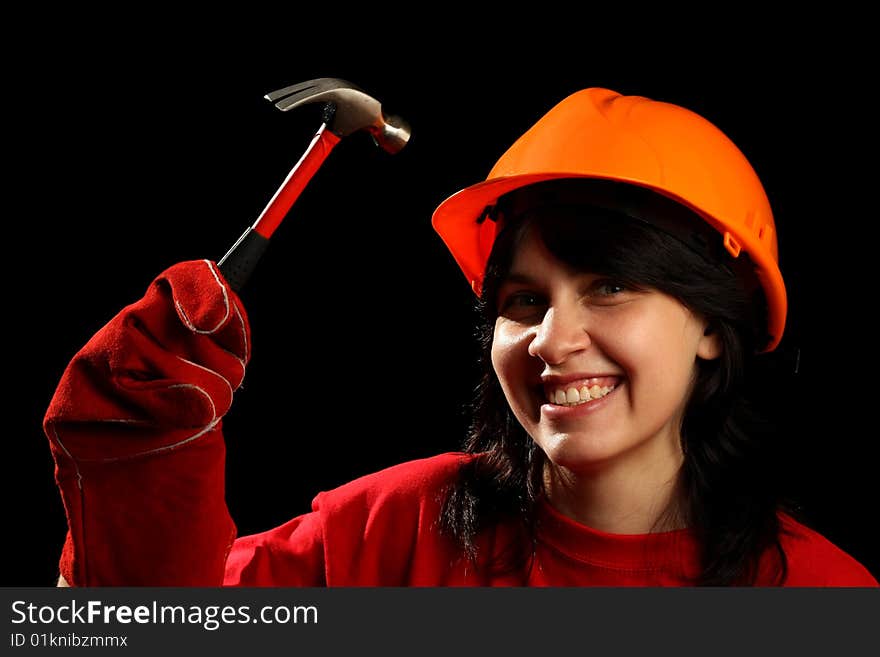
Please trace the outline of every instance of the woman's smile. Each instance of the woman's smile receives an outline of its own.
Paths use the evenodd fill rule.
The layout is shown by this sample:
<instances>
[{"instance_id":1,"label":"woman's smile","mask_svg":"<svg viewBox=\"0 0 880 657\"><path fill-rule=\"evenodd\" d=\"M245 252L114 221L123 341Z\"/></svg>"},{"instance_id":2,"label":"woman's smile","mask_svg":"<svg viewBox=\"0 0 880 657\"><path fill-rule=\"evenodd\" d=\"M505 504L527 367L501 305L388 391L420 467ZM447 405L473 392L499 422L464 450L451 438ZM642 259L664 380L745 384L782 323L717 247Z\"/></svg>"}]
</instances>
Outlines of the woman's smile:
<instances>
[{"instance_id":1,"label":"woman's smile","mask_svg":"<svg viewBox=\"0 0 880 657\"><path fill-rule=\"evenodd\" d=\"M622 383L618 378L618 382L610 386L593 385L592 387L583 386L579 389L572 387L564 389L558 388L552 393L547 396L547 401L541 405L540 410L543 419L549 422L560 422L571 419L579 418L604 408L613 401L614 393L621 387Z\"/></svg>"}]
</instances>

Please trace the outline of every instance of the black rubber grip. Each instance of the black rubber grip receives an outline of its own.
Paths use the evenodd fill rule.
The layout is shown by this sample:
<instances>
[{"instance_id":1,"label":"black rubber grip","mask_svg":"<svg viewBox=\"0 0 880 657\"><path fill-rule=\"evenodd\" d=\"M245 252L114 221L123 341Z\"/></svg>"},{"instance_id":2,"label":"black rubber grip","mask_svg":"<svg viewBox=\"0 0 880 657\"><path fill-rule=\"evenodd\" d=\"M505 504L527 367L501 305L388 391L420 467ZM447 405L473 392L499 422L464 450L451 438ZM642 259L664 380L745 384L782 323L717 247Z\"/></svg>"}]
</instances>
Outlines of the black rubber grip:
<instances>
[{"instance_id":1,"label":"black rubber grip","mask_svg":"<svg viewBox=\"0 0 880 657\"><path fill-rule=\"evenodd\" d=\"M234 291L240 291L252 274L260 258L265 251L269 243L269 239L254 231L249 227L226 254L218 263L219 269Z\"/></svg>"}]
</instances>

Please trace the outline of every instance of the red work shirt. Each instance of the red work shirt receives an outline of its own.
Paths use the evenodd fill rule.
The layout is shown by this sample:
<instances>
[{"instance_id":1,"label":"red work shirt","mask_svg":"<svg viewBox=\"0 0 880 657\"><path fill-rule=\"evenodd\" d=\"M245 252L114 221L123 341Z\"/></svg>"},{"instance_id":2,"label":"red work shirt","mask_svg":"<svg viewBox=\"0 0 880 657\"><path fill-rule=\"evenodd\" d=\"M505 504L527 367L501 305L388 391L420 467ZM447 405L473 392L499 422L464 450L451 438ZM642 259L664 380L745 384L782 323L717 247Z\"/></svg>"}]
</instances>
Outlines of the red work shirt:
<instances>
[{"instance_id":1,"label":"red work shirt","mask_svg":"<svg viewBox=\"0 0 880 657\"><path fill-rule=\"evenodd\" d=\"M445 487L453 481L466 454L450 453L404 463L353 481L315 497L311 511L267 532L237 538L227 559L224 584L232 586L499 586L516 585L545 586L689 586L698 572L698 544L692 531L688 529L640 535L619 535L597 531L560 514L545 501L540 503L535 559L530 569L501 575L474 568L437 527ZM788 561L787 586L878 586L877 580L859 562L816 532L781 512L781 543ZM502 523L482 537L481 545L494 555L500 553L518 534ZM773 581L769 558L764 560L757 585L769 585Z\"/></svg>"}]
</instances>

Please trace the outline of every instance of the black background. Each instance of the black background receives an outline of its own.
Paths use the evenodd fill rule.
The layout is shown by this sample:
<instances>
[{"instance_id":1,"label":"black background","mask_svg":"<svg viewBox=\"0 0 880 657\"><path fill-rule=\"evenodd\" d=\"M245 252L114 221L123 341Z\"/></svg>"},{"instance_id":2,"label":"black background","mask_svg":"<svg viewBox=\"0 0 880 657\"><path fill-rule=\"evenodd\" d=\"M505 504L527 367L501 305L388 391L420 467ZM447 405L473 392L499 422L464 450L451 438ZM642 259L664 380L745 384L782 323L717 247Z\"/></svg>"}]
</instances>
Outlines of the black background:
<instances>
[{"instance_id":1,"label":"black background","mask_svg":"<svg viewBox=\"0 0 880 657\"><path fill-rule=\"evenodd\" d=\"M346 35L336 22L313 17L271 17L257 25L175 17L103 18L113 27L101 29L80 14L69 25L57 15L51 29L32 23L11 61L7 112L7 254L16 253L21 263L7 269L6 348L10 350L4 460L4 585L51 585L66 526L41 419L68 359L122 306L139 298L155 275L181 259L220 258L261 209L303 151L321 120L317 106L282 114L261 97L268 91L314 77L342 77L365 89L412 124L413 140L399 155L389 156L360 134L341 142L280 228L243 296L253 328L253 361L225 425L228 448L228 501L241 535L268 529L304 511L315 493L395 462L459 448L466 424L464 408L475 380L472 296L466 281L430 225L431 212L447 195L484 178L504 149L554 104L577 89L595 85L681 104L709 118L739 145L762 178L774 208L790 308L784 347L801 347L800 374L781 378L773 401L789 456L780 477L807 509L812 525L880 576L880 541L877 537L877 447L872 378L876 368L873 271L874 173L859 162L872 152L871 108L859 100L867 63L851 39L833 48L807 35L780 44L778 32L741 31L725 39L710 31L636 38L627 31L580 28L562 36L559 16L551 31L526 19L513 29L444 23L397 24L390 15L351 21Z\"/></svg>"}]
</instances>

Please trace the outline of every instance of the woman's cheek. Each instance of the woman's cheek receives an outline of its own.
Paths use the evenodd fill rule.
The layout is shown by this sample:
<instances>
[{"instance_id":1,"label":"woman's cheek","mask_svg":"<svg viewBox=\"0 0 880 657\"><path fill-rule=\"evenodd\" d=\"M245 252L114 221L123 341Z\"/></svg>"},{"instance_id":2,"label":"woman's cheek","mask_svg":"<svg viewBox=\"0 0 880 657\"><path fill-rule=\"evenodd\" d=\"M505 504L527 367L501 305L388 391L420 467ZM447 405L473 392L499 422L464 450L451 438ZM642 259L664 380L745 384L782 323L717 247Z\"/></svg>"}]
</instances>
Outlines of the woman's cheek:
<instances>
[{"instance_id":1,"label":"woman's cheek","mask_svg":"<svg viewBox=\"0 0 880 657\"><path fill-rule=\"evenodd\" d=\"M529 367L535 359L531 358L528 353L528 332L519 330L514 326L509 326L506 322L504 326L497 326L494 335L491 353L492 364L503 391L511 407L518 416L522 413L524 407L528 405L528 393Z\"/></svg>"}]
</instances>

